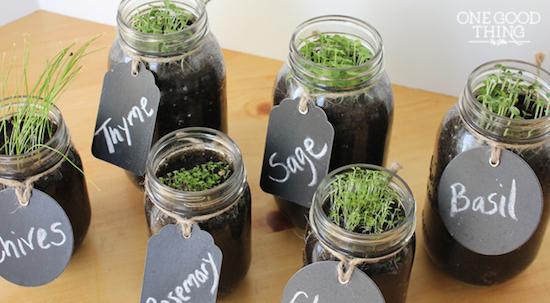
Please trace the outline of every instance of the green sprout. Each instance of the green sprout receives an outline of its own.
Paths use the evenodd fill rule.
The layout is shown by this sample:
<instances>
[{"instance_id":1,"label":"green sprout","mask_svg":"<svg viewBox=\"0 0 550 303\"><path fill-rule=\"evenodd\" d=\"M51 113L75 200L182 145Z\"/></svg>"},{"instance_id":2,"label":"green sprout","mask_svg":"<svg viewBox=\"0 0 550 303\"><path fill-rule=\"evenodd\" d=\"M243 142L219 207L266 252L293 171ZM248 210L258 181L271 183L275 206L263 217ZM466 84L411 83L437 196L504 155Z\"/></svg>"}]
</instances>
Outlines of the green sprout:
<instances>
[{"instance_id":1,"label":"green sprout","mask_svg":"<svg viewBox=\"0 0 550 303\"><path fill-rule=\"evenodd\" d=\"M22 106L17 107L9 119L3 119L0 123L0 131L3 141L0 147L0 153L10 156L25 154L43 146L49 138L51 138L56 126L49 120L49 113L54 104L70 82L77 76L81 69L80 63L83 57L87 55L87 49L98 38L93 38L76 49L74 43L64 48L48 61L38 80L34 83L30 83L28 75L29 59L29 51L26 43L23 58L23 70L21 75L11 74L15 59L7 61L5 53L0 63L0 99L5 102L11 99L23 102ZM11 107L8 112L14 111Z\"/></svg>"},{"instance_id":2,"label":"green sprout","mask_svg":"<svg viewBox=\"0 0 550 303\"><path fill-rule=\"evenodd\" d=\"M151 5L144 11L132 16L131 21L132 27L142 33L151 34L165 34L179 32L193 24L195 18L193 14L179 7L170 0L164 0L163 5Z\"/></svg>"},{"instance_id":3,"label":"green sprout","mask_svg":"<svg viewBox=\"0 0 550 303\"><path fill-rule=\"evenodd\" d=\"M330 86L337 87L343 87L355 84L353 82L370 80L366 77L359 77L366 71L361 69L353 69L356 67L362 66L370 61L373 55L370 49L366 47L364 42L358 39L354 39L341 35L337 34L315 33L314 36L305 40L299 50L300 54L305 58L311 62L322 66L322 68L316 67L312 65L307 67L317 78L324 78L334 80L328 82Z\"/></svg>"},{"instance_id":4,"label":"green sprout","mask_svg":"<svg viewBox=\"0 0 550 303\"><path fill-rule=\"evenodd\" d=\"M337 175L335 180L330 184L330 194L328 200L330 206L328 214L330 219L336 224L349 231L370 234L382 233L398 226L405 219L405 213L400 201L400 197L398 193L394 188L390 186L390 182L393 175L387 172L355 167L350 171Z\"/></svg>"},{"instance_id":5,"label":"green sprout","mask_svg":"<svg viewBox=\"0 0 550 303\"><path fill-rule=\"evenodd\" d=\"M196 166L190 169L180 169L169 172L164 176L159 178L160 182L170 187L183 191L202 191L210 189L225 182L232 175L232 168L227 162L216 162L210 161Z\"/></svg>"},{"instance_id":6,"label":"green sprout","mask_svg":"<svg viewBox=\"0 0 550 303\"><path fill-rule=\"evenodd\" d=\"M522 77L522 72L513 72L503 65L499 64L500 73L491 74L484 80L482 84L475 92L477 100L482 103L485 108L494 113L500 116L515 119L538 119L550 115L550 94L546 94L546 98L539 93L541 89L539 82L528 83Z\"/></svg>"}]
</instances>

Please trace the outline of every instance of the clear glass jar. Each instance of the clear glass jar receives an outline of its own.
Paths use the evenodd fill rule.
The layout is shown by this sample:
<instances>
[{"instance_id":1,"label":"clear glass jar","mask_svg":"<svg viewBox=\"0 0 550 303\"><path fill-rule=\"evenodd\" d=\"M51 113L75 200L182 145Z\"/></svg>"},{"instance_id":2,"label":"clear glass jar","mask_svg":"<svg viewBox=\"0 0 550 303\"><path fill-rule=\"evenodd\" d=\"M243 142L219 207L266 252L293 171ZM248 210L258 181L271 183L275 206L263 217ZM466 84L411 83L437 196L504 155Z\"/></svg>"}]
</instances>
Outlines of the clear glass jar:
<instances>
[{"instance_id":1,"label":"clear glass jar","mask_svg":"<svg viewBox=\"0 0 550 303\"><path fill-rule=\"evenodd\" d=\"M329 260L340 261L325 248L325 246L350 258L376 258L390 256L386 259L383 259L376 263L359 265L357 268L366 273L376 284L381 291L387 303L401 303L406 302L407 291L415 253L416 240L415 235L416 207L412 193L408 186L399 176L395 175L390 182L390 186L396 190L400 197L400 201L405 211L405 218L402 223L393 229L379 234L366 234L351 232L344 229L331 221L326 212L327 200L330 194L330 190L337 175L351 171L356 167L367 169L384 171L392 174L394 173L380 166L361 164L355 164L342 167L330 173L320 184L314 196L309 215L309 225L306 231L304 258L304 264L306 265L316 262Z\"/></svg>"},{"instance_id":2,"label":"clear glass jar","mask_svg":"<svg viewBox=\"0 0 550 303\"><path fill-rule=\"evenodd\" d=\"M54 127L55 131L45 144L51 148L40 147L31 152L22 155L14 156L0 155L0 177L21 181L45 171L62 162L58 168L34 182L33 187L47 194L57 201L67 215L73 229L74 241L74 252L79 248L87 233L91 219L91 209L84 175L63 157L64 155L82 170L82 163L79 154L71 142L68 130L59 109L53 105L49 112L49 118ZM0 107L1 119L9 119L22 107L28 104L19 98L14 98L10 100L4 100ZM0 190L4 189L4 185L0 185Z\"/></svg>"},{"instance_id":3,"label":"clear glass jar","mask_svg":"<svg viewBox=\"0 0 550 303\"><path fill-rule=\"evenodd\" d=\"M540 96L547 96L550 91L550 74L543 70L538 71L536 67L528 63L519 61L493 61L482 65L472 72L457 105L450 109L444 118L437 137L435 150L432 158L426 206L423 213L423 227L427 252L435 264L459 280L480 285L489 285L501 282L516 276L534 260L541 244L548 220L550 198L550 117L528 120L509 119L490 112L477 100L474 93L488 75L499 74L502 70L496 65L500 64L515 72L520 71L525 80L540 83ZM451 160L463 152L480 147L489 146L489 141L508 145L508 149L525 160L534 171L542 186L544 203L541 221L532 237L523 245L510 253L494 256L478 254L461 245L450 235L443 222L438 210L438 185L443 172Z\"/></svg>"},{"instance_id":4,"label":"clear glass jar","mask_svg":"<svg viewBox=\"0 0 550 303\"><path fill-rule=\"evenodd\" d=\"M162 138L154 145L149 157L146 169L145 196L145 207L146 217L151 234L157 234L164 225L175 223L174 219L166 215L160 209L183 218L190 218L214 213L234 205L221 215L199 223L200 228L210 233L214 239L215 244L220 248L223 254L223 259L220 278L220 291L222 295L232 290L247 273L251 259L251 197L241 153L237 145L226 135L213 129L194 127L175 131ZM205 158L210 158L213 156L232 165L233 174L223 183L213 188L204 191L188 192L177 190L161 183L159 177L169 172L183 167L190 168L205 162Z\"/></svg>"},{"instance_id":5,"label":"clear glass jar","mask_svg":"<svg viewBox=\"0 0 550 303\"><path fill-rule=\"evenodd\" d=\"M110 52L109 59L109 66L138 58L154 76L161 94L153 138L153 144L165 135L175 130L185 127L207 127L227 132L226 110L226 73L221 48L209 28L204 0L171 0L175 4L195 16L193 24L179 32L164 34L147 34L139 32L132 27L131 20L132 16L147 9L152 5L162 5L164 0L125 0L120 3L117 16L118 33ZM140 184L144 178L138 178Z\"/></svg>"},{"instance_id":6,"label":"clear glass jar","mask_svg":"<svg viewBox=\"0 0 550 303\"><path fill-rule=\"evenodd\" d=\"M274 92L274 104L276 105L286 98L297 100L304 96L309 96L313 103L323 109L334 129L335 133L329 171L353 163L366 163L384 166L393 113L393 98L390 81L384 70L382 40L376 29L367 23L354 18L343 16L322 16L307 21L297 27L291 39L288 62L282 68L277 77ZM304 42L317 32L343 35L355 39L359 39L373 54L372 59L362 65L346 69L328 68L312 62L304 57L299 51ZM306 227L307 208L277 197L276 201L279 207L295 226L302 228ZM321 77L311 71L312 68L327 76Z\"/></svg>"}]
</instances>

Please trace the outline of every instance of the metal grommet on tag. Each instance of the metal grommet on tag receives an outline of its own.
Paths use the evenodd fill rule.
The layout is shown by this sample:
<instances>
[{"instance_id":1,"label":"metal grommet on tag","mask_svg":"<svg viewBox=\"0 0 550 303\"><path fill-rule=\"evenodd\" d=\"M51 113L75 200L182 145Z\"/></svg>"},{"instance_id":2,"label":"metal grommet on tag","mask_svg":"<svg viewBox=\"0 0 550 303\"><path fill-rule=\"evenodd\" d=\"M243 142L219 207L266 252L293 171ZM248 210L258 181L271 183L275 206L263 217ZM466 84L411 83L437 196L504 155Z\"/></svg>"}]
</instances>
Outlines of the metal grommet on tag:
<instances>
[{"instance_id":1,"label":"metal grommet on tag","mask_svg":"<svg viewBox=\"0 0 550 303\"><path fill-rule=\"evenodd\" d=\"M489 163L491 166L492 167L498 167L500 163L501 151L502 150L498 147L494 146L491 149L491 153L489 161Z\"/></svg>"},{"instance_id":2,"label":"metal grommet on tag","mask_svg":"<svg viewBox=\"0 0 550 303\"><path fill-rule=\"evenodd\" d=\"M137 77L139 73L139 65L140 61L135 59L133 59L131 65L131 73L133 77Z\"/></svg>"}]
</instances>

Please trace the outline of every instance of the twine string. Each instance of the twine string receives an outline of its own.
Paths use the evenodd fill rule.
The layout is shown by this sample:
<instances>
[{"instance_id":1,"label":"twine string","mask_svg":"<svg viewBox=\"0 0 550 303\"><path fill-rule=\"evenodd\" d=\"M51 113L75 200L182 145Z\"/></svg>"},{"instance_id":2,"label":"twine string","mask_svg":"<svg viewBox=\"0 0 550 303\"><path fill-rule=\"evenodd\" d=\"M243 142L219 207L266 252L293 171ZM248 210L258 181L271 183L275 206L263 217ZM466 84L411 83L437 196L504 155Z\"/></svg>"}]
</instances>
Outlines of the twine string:
<instances>
[{"instance_id":1,"label":"twine string","mask_svg":"<svg viewBox=\"0 0 550 303\"><path fill-rule=\"evenodd\" d=\"M38 174L29 177L22 181L12 179L4 178L0 178L0 184L1 184L9 188L13 188L15 190L16 196L20 205L24 207L28 206L32 193L34 183L43 177L50 174L59 168L64 161L63 160L59 161L54 165L48 169ZM65 153L63 158L67 157Z\"/></svg>"}]
</instances>

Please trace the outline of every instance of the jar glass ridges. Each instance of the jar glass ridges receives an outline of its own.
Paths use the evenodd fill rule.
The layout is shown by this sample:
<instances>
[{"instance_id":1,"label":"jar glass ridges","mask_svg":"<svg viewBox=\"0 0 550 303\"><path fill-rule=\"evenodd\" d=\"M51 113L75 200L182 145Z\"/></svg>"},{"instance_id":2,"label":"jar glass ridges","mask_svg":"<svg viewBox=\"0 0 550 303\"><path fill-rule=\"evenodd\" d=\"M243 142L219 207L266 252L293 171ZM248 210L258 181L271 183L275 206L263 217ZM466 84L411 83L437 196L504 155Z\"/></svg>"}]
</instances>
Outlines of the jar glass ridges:
<instances>
[{"instance_id":1,"label":"jar glass ridges","mask_svg":"<svg viewBox=\"0 0 550 303\"><path fill-rule=\"evenodd\" d=\"M153 138L153 144L163 136L175 130L185 127L207 127L227 132L226 110L226 73L221 48L213 35L209 30L208 20L204 2L200 0L172 0L173 4L194 15L193 23L181 31L163 34L146 34L138 31L132 25L132 16L145 10L150 9L152 5L159 6L165 5L163 0L126 0L120 4L117 18L118 34L110 51L109 64L111 68L118 63L127 63L133 60L137 60L143 63L148 70L152 72L161 94ZM137 178L141 184L143 178Z\"/></svg>"},{"instance_id":2,"label":"jar glass ridges","mask_svg":"<svg viewBox=\"0 0 550 303\"><path fill-rule=\"evenodd\" d=\"M472 72L457 105L452 108L443 119L436 141L436 145L431 165L426 206L423 215L423 227L427 252L434 263L457 279L473 284L490 285L502 282L517 275L531 264L538 252L548 221L549 211L547 207L543 207L541 220L533 235L523 245L508 253L497 255L488 255L477 253L463 246L450 234L443 221L439 211L438 188L442 176L451 161L461 154L479 148L488 148L496 144L522 158L534 172L542 187L543 205L550 203L550 137L550 116L537 119L512 119L498 115L486 109L476 98L476 92L488 76L502 73L502 65L514 73L521 72L520 78L530 83L537 83L538 94L547 101L550 91L550 73L526 62L508 60L485 63Z\"/></svg>"},{"instance_id":3,"label":"jar glass ridges","mask_svg":"<svg viewBox=\"0 0 550 303\"><path fill-rule=\"evenodd\" d=\"M315 194L309 216L309 224L306 234L306 245L304 253L304 264L309 264L320 261L329 260L339 260L326 249L327 247L350 258L375 258L389 255L389 257L373 264L362 264L357 267L367 274L379 287L387 303L405 302L415 251L415 231L416 205L410 189L400 177L395 174L388 185L397 192L404 211L404 219L395 227L382 233L370 233L370 234L351 232L334 223L327 214L327 205L330 200L331 189L334 185L338 175L346 173L358 168L368 170L377 170L393 174L395 173L384 168L372 165L356 164L342 167L330 173L320 184Z\"/></svg>"},{"instance_id":4,"label":"jar glass ridges","mask_svg":"<svg viewBox=\"0 0 550 303\"><path fill-rule=\"evenodd\" d=\"M276 105L286 98L298 100L303 96L307 96L326 113L328 120L334 128L335 133L330 164L330 170L353 163L366 163L380 165L385 163L386 148L389 141L393 112L393 98L390 81L384 70L382 39L374 27L367 23L354 18L343 16L323 16L306 21L297 27L290 42L289 59L278 74L274 90L274 104ZM372 53L371 59L357 66L344 68L329 68L308 59L299 51L306 42L316 38L318 34L339 35L359 42ZM277 205L295 225L302 228L306 225L307 209L280 198L276 197Z\"/></svg>"},{"instance_id":5,"label":"jar glass ridges","mask_svg":"<svg viewBox=\"0 0 550 303\"><path fill-rule=\"evenodd\" d=\"M186 128L168 134L156 143L152 150L147 164L145 205L146 217L151 233L157 233L165 225L175 223L174 219L162 213L166 211L184 218L213 214L230 206L229 210L218 216L199 223L200 228L210 233L214 239L215 244L220 248L223 254L223 258L220 282L220 294L228 293L247 273L251 258L251 196L240 151L234 142L226 135L216 130L204 128ZM230 164L233 172L225 182L210 189L195 192L177 190L162 183L160 177L171 171L182 168L188 169L209 161L222 161Z\"/></svg>"},{"instance_id":6,"label":"jar glass ridges","mask_svg":"<svg viewBox=\"0 0 550 303\"><path fill-rule=\"evenodd\" d=\"M49 148L41 147L29 153L17 156L0 155L0 177L22 181L30 177L41 173L62 162L58 168L34 182L33 187L51 196L63 208L69 219L73 230L75 251L80 247L87 233L91 219L91 209L84 175L72 165L82 169L82 164L79 154L71 143L69 133L58 107L52 106L49 113L49 118L54 127L55 131L46 144ZM14 98L10 100L3 100L0 109L0 119L9 119L20 108L28 104L20 98ZM66 160L63 156L64 154L73 164Z\"/></svg>"}]
</instances>

